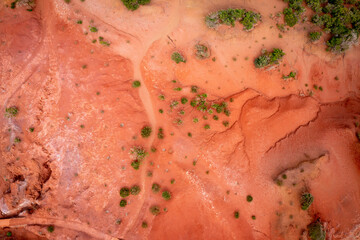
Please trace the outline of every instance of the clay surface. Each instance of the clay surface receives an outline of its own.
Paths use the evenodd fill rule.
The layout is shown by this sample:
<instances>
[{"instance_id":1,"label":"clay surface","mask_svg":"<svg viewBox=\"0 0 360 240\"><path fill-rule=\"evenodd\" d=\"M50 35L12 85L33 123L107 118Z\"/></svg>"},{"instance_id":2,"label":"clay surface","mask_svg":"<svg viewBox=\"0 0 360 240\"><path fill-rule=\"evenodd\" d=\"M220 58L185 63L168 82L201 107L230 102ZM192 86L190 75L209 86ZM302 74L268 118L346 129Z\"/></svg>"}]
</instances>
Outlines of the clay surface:
<instances>
[{"instance_id":1,"label":"clay surface","mask_svg":"<svg viewBox=\"0 0 360 240\"><path fill-rule=\"evenodd\" d=\"M275 20L269 16L282 10L287 4L274 0L154 0L134 11L127 10L120 0L71 0L69 5L62 0L38 0L33 11L26 11L26 7L9 8L11 1L3 0L0 4L0 214L1 239L11 230L15 239L234 239L255 240L271 239L278 240L306 239L306 226L315 220L321 219L329 239L360 239L360 140L356 135L360 130L360 47L354 46L341 56L326 52L322 43L311 44L305 37L312 25L298 25L279 38ZM262 21L250 32L243 31L240 25L208 29L204 22L205 16L211 12L230 7L244 8L261 13ZM256 69L253 62L263 49L281 48L286 54L280 64L271 69ZM208 103L226 102L230 114L201 112L189 104L197 95L206 93ZM137 146L143 147L148 153L137 171L132 167L130 150ZM126 197L127 207L120 207L120 188L138 185L141 190L139 194ZM300 208L300 195L306 190L314 196L314 202L306 212ZM210 58L196 58L195 44L205 44L210 50ZM187 62L177 64L170 58L173 52L180 52ZM19 108L16 117L5 117L5 109L12 106ZM140 129L148 125L153 130L149 138L142 138ZM282 79L291 71L297 71L296 79ZM156 217L148 210L155 205L161 209ZM171 192L171 200L165 200L162 196L164 190ZM157 194L152 191L153 182L162 188ZM142 84L138 89L131 86L136 79ZM163 128L163 138L158 137L158 128ZM183 96L190 100L185 104L180 103ZM49 225L55 227L53 232L47 231ZM197 86L197 94L192 91L192 86ZM252 195L252 202L247 201L247 195ZM90 31L90 27L96 27L97 32ZM233 217L236 210L240 217Z\"/></svg>"}]
</instances>

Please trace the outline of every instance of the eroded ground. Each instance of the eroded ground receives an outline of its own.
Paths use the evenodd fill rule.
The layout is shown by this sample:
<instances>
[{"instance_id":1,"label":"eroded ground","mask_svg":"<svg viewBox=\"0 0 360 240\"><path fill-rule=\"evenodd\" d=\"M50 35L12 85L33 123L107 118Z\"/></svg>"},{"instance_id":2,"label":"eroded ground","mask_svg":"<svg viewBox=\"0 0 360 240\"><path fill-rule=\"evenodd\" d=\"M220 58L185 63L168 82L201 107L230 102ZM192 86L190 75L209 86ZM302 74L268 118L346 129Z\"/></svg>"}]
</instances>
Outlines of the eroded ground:
<instances>
[{"instance_id":1,"label":"eroded ground","mask_svg":"<svg viewBox=\"0 0 360 240\"><path fill-rule=\"evenodd\" d=\"M11 231L14 237L21 236L26 239L306 239L306 226L317 219L322 221L328 239L360 239L360 143L358 138L360 115L360 49L356 45L341 56L326 52L322 43L311 44L304 35L312 26L304 23L285 33L278 32L275 18L269 18L287 6L281 1L225 1L155 0L133 12L126 9L119 0L73 0L68 4L61 0L38 0L34 11L26 11L26 7L9 8L11 1L3 1L0 6L0 102L3 110L0 120L0 182L1 238ZM262 21L250 32L244 32L238 24L234 28L222 26L215 30L206 27L204 17L210 12L229 7L237 7L255 10L262 14ZM255 68L253 62L263 49L282 48L286 54L280 65L273 69L261 70ZM228 114L200 112L188 103L198 95L206 93L210 103L227 102ZM133 169L129 152L134 146L142 146L148 153L138 170ZM139 185L140 194L126 197L127 207L120 207L119 189ZM306 190L314 196L314 202L306 212L300 208L300 194ZM197 59L194 46L199 43L207 45L212 55L206 59ZM186 63L176 64L170 57L175 50L186 58ZM5 116L5 109L15 105L19 111L15 117ZM143 138L140 133L143 126L152 126L151 137ZM160 207L160 214L154 216L148 209L155 205ZM296 79L282 79L291 71L297 71ZM167 189L172 197L167 202L160 194ZM156 194L152 190L153 183L159 184L162 190ZM132 88L134 79L142 82L139 88ZM158 137L158 128L163 128L163 138ZM180 102L183 96L189 100L185 105ZM89 27L97 27L97 32L91 32Z\"/></svg>"}]
</instances>

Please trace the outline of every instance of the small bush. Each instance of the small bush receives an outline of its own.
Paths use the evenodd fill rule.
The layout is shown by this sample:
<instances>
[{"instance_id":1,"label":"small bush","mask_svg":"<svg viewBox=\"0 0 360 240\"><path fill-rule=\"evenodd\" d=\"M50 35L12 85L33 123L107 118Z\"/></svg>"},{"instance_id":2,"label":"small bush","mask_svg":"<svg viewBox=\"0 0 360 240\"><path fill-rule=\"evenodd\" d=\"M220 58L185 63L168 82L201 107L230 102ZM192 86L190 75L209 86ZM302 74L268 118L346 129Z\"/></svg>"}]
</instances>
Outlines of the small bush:
<instances>
[{"instance_id":1,"label":"small bush","mask_svg":"<svg viewBox=\"0 0 360 240\"><path fill-rule=\"evenodd\" d=\"M239 217L239 212L238 211L234 211L234 218L238 219Z\"/></svg>"},{"instance_id":2,"label":"small bush","mask_svg":"<svg viewBox=\"0 0 360 240\"><path fill-rule=\"evenodd\" d=\"M138 170L141 164L139 160L135 160L131 162L131 166L136 170Z\"/></svg>"},{"instance_id":3,"label":"small bush","mask_svg":"<svg viewBox=\"0 0 360 240\"><path fill-rule=\"evenodd\" d=\"M285 8L283 11L285 23L290 27L292 27L296 25L298 21L298 18L294 13L292 9L293 8Z\"/></svg>"},{"instance_id":4,"label":"small bush","mask_svg":"<svg viewBox=\"0 0 360 240\"><path fill-rule=\"evenodd\" d=\"M139 194L141 190L139 186L135 185L130 189L130 193L133 195L138 195Z\"/></svg>"},{"instance_id":5,"label":"small bush","mask_svg":"<svg viewBox=\"0 0 360 240\"><path fill-rule=\"evenodd\" d=\"M15 106L11 106L13 107L6 108L5 111L5 116L9 118L14 117L18 114L19 109Z\"/></svg>"},{"instance_id":6,"label":"small bush","mask_svg":"<svg viewBox=\"0 0 360 240\"><path fill-rule=\"evenodd\" d=\"M249 202L252 202L253 198L251 195L248 195L246 199L248 203Z\"/></svg>"},{"instance_id":7,"label":"small bush","mask_svg":"<svg viewBox=\"0 0 360 240\"><path fill-rule=\"evenodd\" d=\"M260 56L259 57L255 59L254 63L256 68L262 68L269 65L270 64L269 61L270 63L268 56L262 55Z\"/></svg>"},{"instance_id":8,"label":"small bush","mask_svg":"<svg viewBox=\"0 0 360 240\"><path fill-rule=\"evenodd\" d=\"M233 9L229 8L231 9L222 10L212 13L207 16L206 15L205 21L206 25L210 28L214 28L221 24L222 24L234 27L236 22L240 22L244 26L243 29L246 30L251 30L254 26L256 24L261 20L261 15L257 13L243 9Z\"/></svg>"},{"instance_id":9,"label":"small bush","mask_svg":"<svg viewBox=\"0 0 360 240\"><path fill-rule=\"evenodd\" d=\"M262 68L267 66L270 65L278 64L285 54L282 49L276 48L274 48L272 52L269 52L265 51L264 54L260 55L259 57L255 59L254 64L256 68Z\"/></svg>"},{"instance_id":10,"label":"small bush","mask_svg":"<svg viewBox=\"0 0 360 240\"><path fill-rule=\"evenodd\" d=\"M150 207L149 209L152 214L156 216L157 215L160 213L160 207L155 205L155 206Z\"/></svg>"},{"instance_id":11,"label":"small bush","mask_svg":"<svg viewBox=\"0 0 360 240\"><path fill-rule=\"evenodd\" d=\"M162 193L162 197L166 200L170 200L171 199L171 195L169 191L163 191Z\"/></svg>"},{"instance_id":12,"label":"small bush","mask_svg":"<svg viewBox=\"0 0 360 240\"><path fill-rule=\"evenodd\" d=\"M181 63L179 62L183 62L185 63L186 61L183 56L179 53L178 52L174 52L171 56L171 59L177 64Z\"/></svg>"},{"instance_id":13,"label":"small bush","mask_svg":"<svg viewBox=\"0 0 360 240\"><path fill-rule=\"evenodd\" d=\"M147 126L146 126L142 128L141 131L141 136L144 138L148 138L151 134L152 130L151 127Z\"/></svg>"},{"instance_id":14,"label":"small bush","mask_svg":"<svg viewBox=\"0 0 360 240\"><path fill-rule=\"evenodd\" d=\"M127 201L124 199L121 200L119 205L121 206L119 207L125 207L127 205Z\"/></svg>"},{"instance_id":15,"label":"small bush","mask_svg":"<svg viewBox=\"0 0 360 240\"><path fill-rule=\"evenodd\" d=\"M183 97L182 99L181 97L181 102L182 104L186 104L188 101L189 100L185 97Z\"/></svg>"},{"instance_id":16,"label":"small bush","mask_svg":"<svg viewBox=\"0 0 360 240\"><path fill-rule=\"evenodd\" d=\"M138 9L140 5L146 5L150 3L150 0L121 0L125 6L128 10L134 11Z\"/></svg>"},{"instance_id":17,"label":"small bush","mask_svg":"<svg viewBox=\"0 0 360 240\"><path fill-rule=\"evenodd\" d=\"M137 80L135 81L133 81L132 86L133 88L137 88L141 86L141 82Z\"/></svg>"},{"instance_id":18,"label":"small bush","mask_svg":"<svg viewBox=\"0 0 360 240\"><path fill-rule=\"evenodd\" d=\"M98 32L98 29L97 28L93 26L89 26L90 33L91 32Z\"/></svg>"},{"instance_id":19,"label":"small bush","mask_svg":"<svg viewBox=\"0 0 360 240\"><path fill-rule=\"evenodd\" d=\"M284 76L283 74L283 79L287 79L291 78L295 79L296 75L296 72L291 71L289 74L290 75Z\"/></svg>"},{"instance_id":20,"label":"small bush","mask_svg":"<svg viewBox=\"0 0 360 240\"><path fill-rule=\"evenodd\" d=\"M130 153L132 159L141 161L142 160L149 154L145 151L145 149L144 148L137 146L131 148L129 153Z\"/></svg>"},{"instance_id":21,"label":"small bush","mask_svg":"<svg viewBox=\"0 0 360 240\"><path fill-rule=\"evenodd\" d=\"M308 234L309 238L312 240L325 240L326 236L326 233L324 229L323 228L322 224L318 221L312 223L307 226Z\"/></svg>"},{"instance_id":22,"label":"small bush","mask_svg":"<svg viewBox=\"0 0 360 240\"><path fill-rule=\"evenodd\" d=\"M142 224L142 228L147 228L148 226L147 222L145 221L143 221Z\"/></svg>"},{"instance_id":23,"label":"small bush","mask_svg":"<svg viewBox=\"0 0 360 240\"><path fill-rule=\"evenodd\" d=\"M311 32L310 31L309 36L310 41L314 42L318 40L319 40L322 35L322 32Z\"/></svg>"},{"instance_id":24,"label":"small bush","mask_svg":"<svg viewBox=\"0 0 360 240\"><path fill-rule=\"evenodd\" d=\"M196 44L195 47L196 52L196 56L200 59L205 59L210 57L210 51L207 46L206 46L202 44Z\"/></svg>"},{"instance_id":25,"label":"small bush","mask_svg":"<svg viewBox=\"0 0 360 240\"><path fill-rule=\"evenodd\" d=\"M314 201L314 197L309 193L306 192L301 195L300 204L301 202L301 209L303 210L307 210L313 202Z\"/></svg>"},{"instance_id":26,"label":"small bush","mask_svg":"<svg viewBox=\"0 0 360 240\"><path fill-rule=\"evenodd\" d=\"M152 188L153 193L158 193L160 190L160 185L156 183L153 183Z\"/></svg>"},{"instance_id":27,"label":"small bush","mask_svg":"<svg viewBox=\"0 0 360 240\"><path fill-rule=\"evenodd\" d=\"M52 225L50 225L47 227L47 231L51 233L54 232L55 227Z\"/></svg>"},{"instance_id":28,"label":"small bush","mask_svg":"<svg viewBox=\"0 0 360 240\"><path fill-rule=\"evenodd\" d=\"M120 189L120 196L124 198L130 195L130 191L129 188L125 187L124 187Z\"/></svg>"},{"instance_id":29,"label":"small bush","mask_svg":"<svg viewBox=\"0 0 360 240\"><path fill-rule=\"evenodd\" d=\"M158 137L159 139L163 139L164 137L164 133L162 128L159 128L158 133Z\"/></svg>"}]
</instances>

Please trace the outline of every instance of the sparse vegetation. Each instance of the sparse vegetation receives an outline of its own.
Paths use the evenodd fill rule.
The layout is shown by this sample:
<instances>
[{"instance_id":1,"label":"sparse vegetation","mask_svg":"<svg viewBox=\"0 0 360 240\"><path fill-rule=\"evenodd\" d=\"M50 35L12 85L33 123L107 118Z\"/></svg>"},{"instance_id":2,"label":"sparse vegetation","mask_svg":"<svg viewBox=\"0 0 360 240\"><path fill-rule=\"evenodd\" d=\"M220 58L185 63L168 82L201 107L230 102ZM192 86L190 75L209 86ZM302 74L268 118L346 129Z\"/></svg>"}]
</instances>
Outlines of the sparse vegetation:
<instances>
[{"instance_id":1,"label":"sparse vegetation","mask_svg":"<svg viewBox=\"0 0 360 240\"><path fill-rule=\"evenodd\" d=\"M14 117L18 114L19 109L15 106L11 106L13 107L6 108L5 111L5 116L9 118Z\"/></svg>"},{"instance_id":2,"label":"sparse vegetation","mask_svg":"<svg viewBox=\"0 0 360 240\"><path fill-rule=\"evenodd\" d=\"M212 13L207 16L206 15L205 21L206 25L210 28L216 28L217 26L222 24L234 27L236 22L238 22L242 24L244 30L249 31L261 20L261 14L250 11L245 10L247 9L232 9L231 8L224 10L220 10L216 12Z\"/></svg>"},{"instance_id":3,"label":"sparse vegetation","mask_svg":"<svg viewBox=\"0 0 360 240\"><path fill-rule=\"evenodd\" d=\"M140 147L137 146L130 149L130 155L133 160L131 164L132 167L136 170L138 170L140 166L142 161L148 154L145 150L144 148Z\"/></svg>"},{"instance_id":4,"label":"sparse vegetation","mask_svg":"<svg viewBox=\"0 0 360 240\"><path fill-rule=\"evenodd\" d=\"M311 22L321 28L324 33L330 34L330 39L326 42L327 50L336 53L341 53L348 49L349 47L357 42L360 32L360 5L358 1L328 0L306 0L305 2L308 7L312 9L315 13L311 18ZM305 9L302 5L303 0L283 0L288 3L288 8L284 9L284 19L288 26L292 27L298 22L299 16L303 13ZM316 41L320 39L322 32L313 32L309 34L310 41Z\"/></svg>"},{"instance_id":5,"label":"sparse vegetation","mask_svg":"<svg viewBox=\"0 0 360 240\"><path fill-rule=\"evenodd\" d=\"M308 234L309 238L312 240L325 240L326 236L326 233L320 221L317 221L312 223L307 226Z\"/></svg>"},{"instance_id":6,"label":"sparse vegetation","mask_svg":"<svg viewBox=\"0 0 360 240\"><path fill-rule=\"evenodd\" d=\"M178 52L174 52L171 56L171 59L177 64L179 64L181 62L185 63L186 61L182 55Z\"/></svg>"},{"instance_id":7,"label":"sparse vegetation","mask_svg":"<svg viewBox=\"0 0 360 240\"><path fill-rule=\"evenodd\" d=\"M238 211L234 211L234 218L238 219L239 217L239 212Z\"/></svg>"},{"instance_id":8,"label":"sparse vegetation","mask_svg":"<svg viewBox=\"0 0 360 240\"><path fill-rule=\"evenodd\" d=\"M141 136L144 138L148 138L151 134L152 130L151 127L147 126L146 126L142 128L141 131Z\"/></svg>"},{"instance_id":9,"label":"sparse vegetation","mask_svg":"<svg viewBox=\"0 0 360 240\"><path fill-rule=\"evenodd\" d=\"M160 190L160 185L156 183L153 183L152 188L153 193L158 193Z\"/></svg>"},{"instance_id":10,"label":"sparse vegetation","mask_svg":"<svg viewBox=\"0 0 360 240\"><path fill-rule=\"evenodd\" d=\"M246 199L248 203L249 202L252 202L253 198L251 195L247 195Z\"/></svg>"},{"instance_id":11,"label":"sparse vegetation","mask_svg":"<svg viewBox=\"0 0 360 240\"><path fill-rule=\"evenodd\" d=\"M22 140L18 137L15 137L14 142L15 143L20 143L21 141Z\"/></svg>"},{"instance_id":12,"label":"sparse vegetation","mask_svg":"<svg viewBox=\"0 0 360 240\"><path fill-rule=\"evenodd\" d=\"M285 54L282 50L283 49L275 48L274 48L272 52L267 52L265 49L263 52L259 57L255 59L254 63L256 68L263 68L270 65L278 64Z\"/></svg>"},{"instance_id":13,"label":"sparse vegetation","mask_svg":"<svg viewBox=\"0 0 360 240\"><path fill-rule=\"evenodd\" d=\"M121 0L125 6L128 10L134 11L138 9L140 5L146 5L150 3L150 0Z\"/></svg>"},{"instance_id":14,"label":"sparse vegetation","mask_svg":"<svg viewBox=\"0 0 360 240\"><path fill-rule=\"evenodd\" d=\"M91 32L98 32L98 29L97 28L93 26L89 26L90 33Z\"/></svg>"},{"instance_id":15,"label":"sparse vegetation","mask_svg":"<svg viewBox=\"0 0 360 240\"><path fill-rule=\"evenodd\" d=\"M147 228L148 226L147 222L145 221L143 221L142 224L142 228Z\"/></svg>"},{"instance_id":16,"label":"sparse vegetation","mask_svg":"<svg viewBox=\"0 0 360 240\"><path fill-rule=\"evenodd\" d=\"M158 131L158 137L159 139L163 139L164 137L164 133L162 128L159 128Z\"/></svg>"},{"instance_id":17,"label":"sparse vegetation","mask_svg":"<svg viewBox=\"0 0 360 240\"><path fill-rule=\"evenodd\" d=\"M166 200L170 200L171 199L171 195L169 191L163 191L162 193L162 197Z\"/></svg>"},{"instance_id":18,"label":"sparse vegetation","mask_svg":"<svg viewBox=\"0 0 360 240\"><path fill-rule=\"evenodd\" d=\"M124 198L130 195L130 191L129 188L125 187L124 187L120 189L120 196Z\"/></svg>"},{"instance_id":19,"label":"sparse vegetation","mask_svg":"<svg viewBox=\"0 0 360 240\"><path fill-rule=\"evenodd\" d=\"M196 44L195 47L196 53L195 53L198 58L201 59L205 59L210 57L210 51L207 46L206 46L202 44Z\"/></svg>"},{"instance_id":20,"label":"sparse vegetation","mask_svg":"<svg viewBox=\"0 0 360 240\"><path fill-rule=\"evenodd\" d=\"M285 76L284 74L282 78L286 80L287 79L291 78L295 79L296 75L296 72L291 71L288 75Z\"/></svg>"},{"instance_id":21,"label":"sparse vegetation","mask_svg":"<svg viewBox=\"0 0 360 240\"><path fill-rule=\"evenodd\" d=\"M314 198L310 193L306 192L301 195L300 204L301 202L301 209L303 210L307 210L313 202L314 200Z\"/></svg>"},{"instance_id":22,"label":"sparse vegetation","mask_svg":"<svg viewBox=\"0 0 360 240\"><path fill-rule=\"evenodd\" d=\"M155 205L155 206L150 207L149 209L152 214L156 216L156 215L160 214L160 207Z\"/></svg>"},{"instance_id":23,"label":"sparse vegetation","mask_svg":"<svg viewBox=\"0 0 360 240\"><path fill-rule=\"evenodd\" d=\"M137 80L135 81L133 81L132 86L133 88L137 88L141 86L141 82Z\"/></svg>"},{"instance_id":24,"label":"sparse vegetation","mask_svg":"<svg viewBox=\"0 0 360 240\"><path fill-rule=\"evenodd\" d=\"M138 195L139 194L141 190L139 186L135 185L130 189L131 196L132 195Z\"/></svg>"}]
</instances>

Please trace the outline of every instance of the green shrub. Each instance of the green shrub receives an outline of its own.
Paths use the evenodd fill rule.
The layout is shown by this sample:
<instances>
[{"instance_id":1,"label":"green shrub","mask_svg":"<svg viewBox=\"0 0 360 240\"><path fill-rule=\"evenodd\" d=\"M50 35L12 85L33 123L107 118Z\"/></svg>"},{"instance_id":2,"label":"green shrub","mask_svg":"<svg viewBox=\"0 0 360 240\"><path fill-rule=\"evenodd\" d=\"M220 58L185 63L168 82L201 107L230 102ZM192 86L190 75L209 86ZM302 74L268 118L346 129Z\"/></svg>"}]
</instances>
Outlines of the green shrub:
<instances>
[{"instance_id":1,"label":"green shrub","mask_svg":"<svg viewBox=\"0 0 360 240\"><path fill-rule=\"evenodd\" d=\"M129 152L133 161L131 162L131 166L136 170L138 170L140 166L142 161L148 154L142 147L132 147Z\"/></svg>"},{"instance_id":2,"label":"green shrub","mask_svg":"<svg viewBox=\"0 0 360 240\"><path fill-rule=\"evenodd\" d=\"M253 198L251 195L248 195L246 199L248 203L249 202L252 202Z\"/></svg>"},{"instance_id":3,"label":"green shrub","mask_svg":"<svg viewBox=\"0 0 360 240\"><path fill-rule=\"evenodd\" d=\"M264 54L260 55L259 57L255 59L254 64L256 68L261 68L265 67L269 65L278 64L278 62L282 59L285 54L281 49L275 48L274 48L272 52L266 52L265 50Z\"/></svg>"},{"instance_id":4,"label":"green shrub","mask_svg":"<svg viewBox=\"0 0 360 240\"><path fill-rule=\"evenodd\" d=\"M121 0L127 9L133 11L139 8L140 5L146 5L150 3L150 0Z\"/></svg>"},{"instance_id":5,"label":"green shrub","mask_svg":"<svg viewBox=\"0 0 360 240\"><path fill-rule=\"evenodd\" d=\"M309 238L312 240L325 240L326 236L326 233L324 229L323 228L322 224L318 221L312 223L307 226L308 234Z\"/></svg>"},{"instance_id":6,"label":"green shrub","mask_svg":"<svg viewBox=\"0 0 360 240\"><path fill-rule=\"evenodd\" d=\"M139 186L135 185L130 189L130 193L133 195L138 195L139 194L141 190Z\"/></svg>"},{"instance_id":7,"label":"green shrub","mask_svg":"<svg viewBox=\"0 0 360 240\"><path fill-rule=\"evenodd\" d=\"M287 79L291 78L295 79L296 75L296 72L291 71L287 76L284 76L283 74L283 79Z\"/></svg>"},{"instance_id":8,"label":"green shrub","mask_svg":"<svg viewBox=\"0 0 360 240\"><path fill-rule=\"evenodd\" d=\"M143 160L148 154L145 150L144 148L137 146L131 148L129 153L130 153L133 159L138 160Z\"/></svg>"},{"instance_id":9,"label":"green shrub","mask_svg":"<svg viewBox=\"0 0 360 240\"><path fill-rule=\"evenodd\" d=\"M263 55L259 56L259 57L255 59L254 63L256 68L262 68L269 65L270 63L269 57L265 55Z\"/></svg>"},{"instance_id":10,"label":"green shrub","mask_svg":"<svg viewBox=\"0 0 360 240\"><path fill-rule=\"evenodd\" d=\"M98 29L97 28L93 26L89 26L89 30L92 32L98 32Z\"/></svg>"},{"instance_id":11,"label":"green shrub","mask_svg":"<svg viewBox=\"0 0 360 240\"><path fill-rule=\"evenodd\" d=\"M146 126L142 128L141 131L141 136L144 138L148 138L151 134L152 130L151 127L147 126Z\"/></svg>"},{"instance_id":12,"label":"green shrub","mask_svg":"<svg viewBox=\"0 0 360 240\"><path fill-rule=\"evenodd\" d=\"M47 227L47 231L51 233L54 232L55 227L52 225L50 225Z\"/></svg>"},{"instance_id":13,"label":"green shrub","mask_svg":"<svg viewBox=\"0 0 360 240\"><path fill-rule=\"evenodd\" d=\"M140 164L141 164L139 160L135 160L131 162L131 166L136 170L138 170L140 166Z\"/></svg>"},{"instance_id":14,"label":"green shrub","mask_svg":"<svg viewBox=\"0 0 360 240\"><path fill-rule=\"evenodd\" d=\"M141 86L141 82L137 80L135 81L133 81L132 86L133 88L137 88Z\"/></svg>"},{"instance_id":15,"label":"green shrub","mask_svg":"<svg viewBox=\"0 0 360 240\"><path fill-rule=\"evenodd\" d=\"M189 100L185 97L183 97L182 99L181 97L181 102L182 104L186 104L188 101Z\"/></svg>"},{"instance_id":16,"label":"green shrub","mask_svg":"<svg viewBox=\"0 0 360 240\"><path fill-rule=\"evenodd\" d=\"M124 199L121 200L119 205L121 206L119 207L125 207L127 205L127 201Z\"/></svg>"},{"instance_id":17,"label":"green shrub","mask_svg":"<svg viewBox=\"0 0 360 240\"><path fill-rule=\"evenodd\" d=\"M292 9L293 8L285 8L283 11L285 23L290 27L292 27L296 25L298 21L298 18L294 13Z\"/></svg>"},{"instance_id":18,"label":"green shrub","mask_svg":"<svg viewBox=\"0 0 360 240\"><path fill-rule=\"evenodd\" d=\"M120 196L124 198L130 195L130 191L129 188L125 187L124 187L120 189Z\"/></svg>"},{"instance_id":19,"label":"green shrub","mask_svg":"<svg viewBox=\"0 0 360 240\"><path fill-rule=\"evenodd\" d=\"M314 197L309 193L306 192L301 195L300 204L301 202L301 209L303 210L307 210L313 202L314 201Z\"/></svg>"},{"instance_id":20,"label":"green shrub","mask_svg":"<svg viewBox=\"0 0 360 240\"><path fill-rule=\"evenodd\" d=\"M156 216L157 215L160 213L160 207L155 205L156 206L151 206L149 209L152 214Z\"/></svg>"},{"instance_id":21,"label":"green shrub","mask_svg":"<svg viewBox=\"0 0 360 240\"><path fill-rule=\"evenodd\" d=\"M6 108L5 111L5 116L9 118L14 117L18 114L19 109L15 106L11 106L13 107Z\"/></svg>"},{"instance_id":22,"label":"green shrub","mask_svg":"<svg viewBox=\"0 0 360 240\"><path fill-rule=\"evenodd\" d=\"M169 191L163 191L162 193L162 197L166 200L170 200L171 199L171 195Z\"/></svg>"},{"instance_id":23,"label":"green shrub","mask_svg":"<svg viewBox=\"0 0 360 240\"><path fill-rule=\"evenodd\" d=\"M163 139L164 137L163 129L161 128L159 128L158 131L158 137L159 139Z\"/></svg>"},{"instance_id":24,"label":"green shrub","mask_svg":"<svg viewBox=\"0 0 360 240\"><path fill-rule=\"evenodd\" d=\"M147 222L145 221L143 221L142 224L142 228L147 228L148 226Z\"/></svg>"},{"instance_id":25,"label":"green shrub","mask_svg":"<svg viewBox=\"0 0 360 240\"><path fill-rule=\"evenodd\" d=\"M310 40L313 42L319 40L322 35L322 32L310 32L309 35Z\"/></svg>"},{"instance_id":26,"label":"green shrub","mask_svg":"<svg viewBox=\"0 0 360 240\"><path fill-rule=\"evenodd\" d=\"M244 26L243 29L246 30L251 30L257 22L261 20L261 15L257 13L243 9L233 9L229 8L231 9L222 10L212 13L207 16L206 15L205 21L206 25L210 28L214 28L221 24L222 24L234 27L236 22L240 22Z\"/></svg>"},{"instance_id":27,"label":"green shrub","mask_svg":"<svg viewBox=\"0 0 360 240\"><path fill-rule=\"evenodd\" d=\"M178 63L183 62L185 63L186 61L182 55L178 52L174 52L171 56L171 59L175 62L177 63L175 64L180 64Z\"/></svg>"},{"instance_id":28,"label":"green shrub","mask_svg":"<svg viewBox=\"0 0 360 240\"><path fill-rule=\"evenodd\" d=\"M153 183L152 188L153 193L158 193L160 190L160 185L156 183Z\"/></svg>"},{"instance_id":29,"label":"green shrub","mask_svg":"<svg viewBox=\"0 0 360 240\"><path fill-rule=\"evenodd\" d=\"M238 211L234 211L234 218L238 219L239 217L239 212Z\"/></svg>"}]
</instances>

